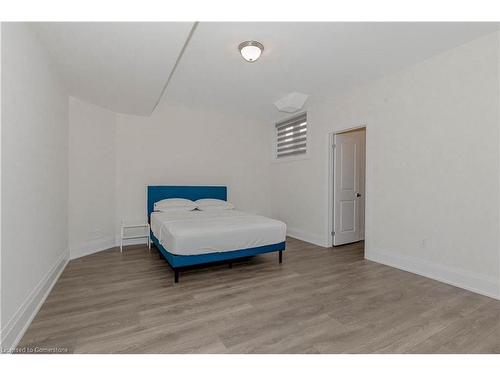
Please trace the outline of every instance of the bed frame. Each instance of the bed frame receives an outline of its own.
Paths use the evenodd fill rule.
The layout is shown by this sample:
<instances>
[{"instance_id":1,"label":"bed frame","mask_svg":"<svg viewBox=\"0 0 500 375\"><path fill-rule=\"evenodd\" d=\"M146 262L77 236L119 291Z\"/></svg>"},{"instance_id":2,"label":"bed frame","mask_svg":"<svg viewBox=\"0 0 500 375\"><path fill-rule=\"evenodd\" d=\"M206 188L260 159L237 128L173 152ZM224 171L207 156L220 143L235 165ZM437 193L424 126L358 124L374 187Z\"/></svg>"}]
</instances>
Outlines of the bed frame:
<instances>
[{"instance_id":1,"label":"bed frame","mask_svg":"<svg viewBox=\"0 0 500 375\"><path fill-rule=\"evenodd\" d=\"M232 251L218 252L205 254L184 256L172 254L160 244L158 240L151 231L151 239L153 243L159 251L160 258L164 258L174 271L174 282L178 284L179 278L179 272L187 267L218 262L228 262L231 269L233 260L253 256L260 254L272 252L278 252L279 256L279 263L282 263L282 254L285 249L285 242L278 243L265 246L243 249L236 249ZM151 214L154 210L154 203L163 199L172 198L181 198L195 200L206 198L212 198L227 201L227 188L224 186L148 186L147 191L147 205L148 221L150 221Z\"/></svg>"}]
</instances>

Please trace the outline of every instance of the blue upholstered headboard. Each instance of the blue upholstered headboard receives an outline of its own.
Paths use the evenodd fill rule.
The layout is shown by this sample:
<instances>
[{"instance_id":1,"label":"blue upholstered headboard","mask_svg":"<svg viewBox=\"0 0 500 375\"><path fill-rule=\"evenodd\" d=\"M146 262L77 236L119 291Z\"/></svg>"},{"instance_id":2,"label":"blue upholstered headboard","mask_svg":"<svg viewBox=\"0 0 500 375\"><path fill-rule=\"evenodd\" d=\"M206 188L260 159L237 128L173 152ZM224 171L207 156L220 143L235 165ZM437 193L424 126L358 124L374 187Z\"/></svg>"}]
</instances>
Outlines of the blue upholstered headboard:
<instances>
[{"instance_id":1,"label":"blue upholstered headboard","mask_svg":"<svg viewBox=\"0 0 500 375\"><path fill-rule=\"evenodd\" d=\"M223 186L148 186L147 191L147 204L148 220L150 219L150 215L154 207L154 203L163 199L172 198L180 198L189 199L194 201L198 199L207 198L212 198L227 201L227 187Z\"/></svg>"}]
</instances>

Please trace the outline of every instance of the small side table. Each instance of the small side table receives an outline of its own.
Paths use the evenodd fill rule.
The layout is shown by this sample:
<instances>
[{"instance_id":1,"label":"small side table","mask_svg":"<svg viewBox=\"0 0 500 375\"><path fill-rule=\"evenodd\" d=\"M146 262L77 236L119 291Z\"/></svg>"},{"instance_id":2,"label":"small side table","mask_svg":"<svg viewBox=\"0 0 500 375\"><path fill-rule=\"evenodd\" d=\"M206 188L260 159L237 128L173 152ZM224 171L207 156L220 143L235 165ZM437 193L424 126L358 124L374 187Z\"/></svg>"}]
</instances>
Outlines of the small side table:
<instances>
[{"instance_id":1,"label":"small side table","mask_svg":"<svg viewBox=\"0 0 500 375\"><path fill-rule=\"evenodd\" d=\"M120 252L122 252L123 246L123 241L125 240L143 238L147 239L148 249L150 252L151 246L150 231L150 227L149 223L126 223L122 222L121 227L120 248ZM147 232L147 234L128 236L125 235L125 233L126 229L130 229L133 228L144 228Z\"/></svg>"}]
</instances>

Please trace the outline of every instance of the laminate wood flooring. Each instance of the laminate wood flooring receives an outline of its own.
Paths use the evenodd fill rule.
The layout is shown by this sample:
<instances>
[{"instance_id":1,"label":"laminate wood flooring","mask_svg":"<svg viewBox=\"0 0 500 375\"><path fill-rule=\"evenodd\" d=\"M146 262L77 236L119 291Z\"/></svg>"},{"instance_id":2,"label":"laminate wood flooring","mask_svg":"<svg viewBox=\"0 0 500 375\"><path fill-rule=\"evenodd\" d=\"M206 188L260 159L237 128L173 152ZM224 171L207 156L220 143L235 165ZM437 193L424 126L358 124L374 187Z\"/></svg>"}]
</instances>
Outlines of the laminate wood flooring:
<instances>
[{"instance_id":1,"label":"laminate wood flooring","mask_svg":"<svg viewBox=\"0 0 500 375\"><path fill-rule=\"evenodd\" d=\"M363 255L363 242L335 248L323 248L288 237L283 263L279 265L277 252L235 262L230 270L227 265L208 266L181 272L179 284L174 284L172 270L153 248L150 254L145 246L128 246L122 253L116 248L70 261L18 346L31 349L60 348L71 353L500 353L500 301L483 296L423 277L366 260Z\"/></svg>"}]
</instances>

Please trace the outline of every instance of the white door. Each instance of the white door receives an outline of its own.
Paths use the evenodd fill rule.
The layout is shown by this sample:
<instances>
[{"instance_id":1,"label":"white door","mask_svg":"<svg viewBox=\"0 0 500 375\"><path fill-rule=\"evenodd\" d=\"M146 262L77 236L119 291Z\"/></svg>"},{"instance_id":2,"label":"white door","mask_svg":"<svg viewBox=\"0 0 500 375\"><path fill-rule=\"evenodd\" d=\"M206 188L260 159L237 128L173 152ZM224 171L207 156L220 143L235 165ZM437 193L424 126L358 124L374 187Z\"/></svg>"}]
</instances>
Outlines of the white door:
<instances>
[{"instance_id":1,"label":"white door","mask_svg":"<svg viewBox=\"0 0 500 375\"><path fill-rule=\"evenodd\" d=\"M334 135L334 187L333 240L333 246L359 241L364 239L365 166L365 129L362 129Z\"/></svg>"}]
</instances>

